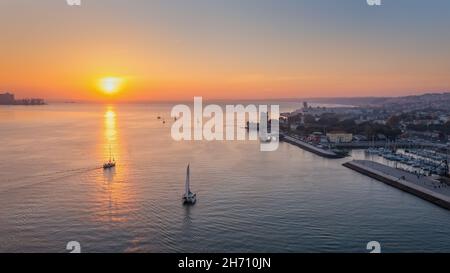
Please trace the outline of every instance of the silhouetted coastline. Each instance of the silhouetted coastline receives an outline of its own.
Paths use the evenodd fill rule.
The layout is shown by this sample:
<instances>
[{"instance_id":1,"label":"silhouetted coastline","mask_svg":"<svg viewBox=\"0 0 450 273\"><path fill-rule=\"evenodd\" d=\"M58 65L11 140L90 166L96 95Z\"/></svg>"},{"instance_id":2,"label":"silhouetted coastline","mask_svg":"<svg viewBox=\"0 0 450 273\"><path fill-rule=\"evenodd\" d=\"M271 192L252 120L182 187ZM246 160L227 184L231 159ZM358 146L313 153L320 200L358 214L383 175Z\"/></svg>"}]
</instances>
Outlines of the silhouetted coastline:
<instances>
[{"instance_id":1,"label":"silhouetted coastline","mask_svg":"<svg viewBox=\"0 0 450 273\"><path fill-rule=\"evenodd\" d=\"M0 94L0 105L46 105L46 103L43 99L37 98L30 98L20 99L16 100L14 94L8 93L3 93L5 94Z\"/></svg>"}]
</instances>

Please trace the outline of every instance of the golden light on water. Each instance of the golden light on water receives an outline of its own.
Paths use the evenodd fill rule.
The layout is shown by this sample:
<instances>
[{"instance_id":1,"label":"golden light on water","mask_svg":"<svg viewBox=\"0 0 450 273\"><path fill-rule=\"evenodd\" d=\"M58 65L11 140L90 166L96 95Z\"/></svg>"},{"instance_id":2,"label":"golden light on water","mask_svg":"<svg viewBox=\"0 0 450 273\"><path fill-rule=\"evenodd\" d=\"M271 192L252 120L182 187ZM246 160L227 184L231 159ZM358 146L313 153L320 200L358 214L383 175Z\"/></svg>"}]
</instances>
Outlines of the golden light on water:
<instances>
[{"instance_id":1,"label":"golden light on water","mask_svg":"<svg viewBox=\"0 0 450 273\"><path fill-rule=\"evenodd\" d=\"M129 171L123 155L123 145L117 120L118 116L117 112L114 106L107 106L103 114L102 125L103 129L100 136L99 147L100 158L105 162L109 160L110 155L114 158L117 163L116 167L108 170L101 170L103 175L96 176L97 191L95 197L102 202L104 209L102 213L95 215L95 220L110 223L118 223L128 221L128 216L134 209L132 201L134 194L128 183L125 183Z\"/></svg>"},{"instance_id":2,"label":"golden light on water","mask_svg":"<svg viewBox=\"0 0 450 273\"><path fill-rule=\"evenodd\" d=\"M105 133L104 131L106 143L110 145L108 146L116 145L117 138L116 119L116 114L113 109L112 107L108 107L108 108L104 115L104 123Z\"/></svg>"}]
</instances>

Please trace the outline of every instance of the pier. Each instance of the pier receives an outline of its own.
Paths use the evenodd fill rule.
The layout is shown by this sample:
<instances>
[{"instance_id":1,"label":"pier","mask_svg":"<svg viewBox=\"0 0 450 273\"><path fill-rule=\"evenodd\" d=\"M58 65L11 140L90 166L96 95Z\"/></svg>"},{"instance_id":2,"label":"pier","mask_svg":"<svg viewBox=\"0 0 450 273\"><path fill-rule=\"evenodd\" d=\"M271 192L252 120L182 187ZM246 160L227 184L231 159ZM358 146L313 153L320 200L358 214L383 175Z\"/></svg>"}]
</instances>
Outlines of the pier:
<instances>
[{"instance_id":1,"label":"pier","mask_svg":"<svg viewBox=\"0 0 450 273\"><path fill-rule=\"evenodd\" d=\"M437 205L450 210L450 185L441 182L430 178L431 177L422 176L402 170L393 168L376 162L364 160L355 160L344 164L344 166L360 173L364 174L377 180L406 192L410 193Z\"/></svg>"},{"instance_id":2,"label":"pier","mask_svg":"<svg viewBox=\"0 0 450 273\"><path fill-rule=\"evenodd\" d=\"M330 150L327 150L320 148L308 143L293 137L286 135L282 135L282 137L283 141L284 141L297 146L305 150L326 158L343 158L344 156L338 154Z\"/></svg>"}]
</instances>

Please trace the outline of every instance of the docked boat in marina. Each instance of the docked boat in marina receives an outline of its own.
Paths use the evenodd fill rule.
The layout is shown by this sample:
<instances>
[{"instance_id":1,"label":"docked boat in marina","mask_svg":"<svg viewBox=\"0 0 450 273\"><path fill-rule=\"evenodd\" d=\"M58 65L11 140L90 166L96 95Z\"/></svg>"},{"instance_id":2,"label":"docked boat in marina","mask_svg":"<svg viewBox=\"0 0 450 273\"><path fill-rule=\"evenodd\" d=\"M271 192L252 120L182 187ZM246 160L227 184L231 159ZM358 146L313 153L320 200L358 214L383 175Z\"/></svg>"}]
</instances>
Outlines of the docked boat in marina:
<instances>
[{"instance_id":1,"label":"docked boat in marina","mask_svg":"<svg viewBox=\"0 0 450 273\"><path fill-rule=\"evenodd\" d=\"M389 161L397 162L404 165L399 167L415 173L426 175L428 176L431 175L448 176L448 160L446 155L440 154L435 151L423 150L400 150L399 152L384 148L381 147L379 148L372 147L365 150L366 154L377 155Z\"/></svg>"}]
</instances>

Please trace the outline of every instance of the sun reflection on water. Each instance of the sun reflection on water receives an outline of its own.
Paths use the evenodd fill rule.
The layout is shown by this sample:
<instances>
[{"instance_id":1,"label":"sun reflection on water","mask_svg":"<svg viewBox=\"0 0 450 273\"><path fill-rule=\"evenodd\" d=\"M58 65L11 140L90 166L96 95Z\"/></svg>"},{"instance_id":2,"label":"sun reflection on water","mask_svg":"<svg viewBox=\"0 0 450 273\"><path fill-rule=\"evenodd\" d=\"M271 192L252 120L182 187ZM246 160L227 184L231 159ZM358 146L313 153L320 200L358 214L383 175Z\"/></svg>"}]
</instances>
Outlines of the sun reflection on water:
<instances>
[{"instance_id":1,"label":"sun reflection on water","mask_svg":"<svg viewBox=\"0 0 450 273\"><path fill-rule=\"evenodd\" d=\"M96 191L96 197L100 200L103 207L96 216L97 221L118 223L123 222L127 222L132 214L129 212L133 211L133 204L132 191L129 182L126 178L128 175L128 169L122 153L122 145L117 122L117 112L113 106L108 106L103 116L102 133L99 143L101 157L105 163L109 160L114 160L118 163L113 169L102 170L103 174L96 177L97 190Z\"/></svg>"},{"instance_id":2,"label":"sun reflection on water","mask_svg":"<svg viewBox=\"0 0 450 273\"><path fill-rule=\"evenodd\" d=\"M105 148L109 156L110 149L113 150L117 152L117 137L116 118L116 114L113 107L111 106L110 105L104 115L104 128Z\"/></svg>"}]
</instances>

